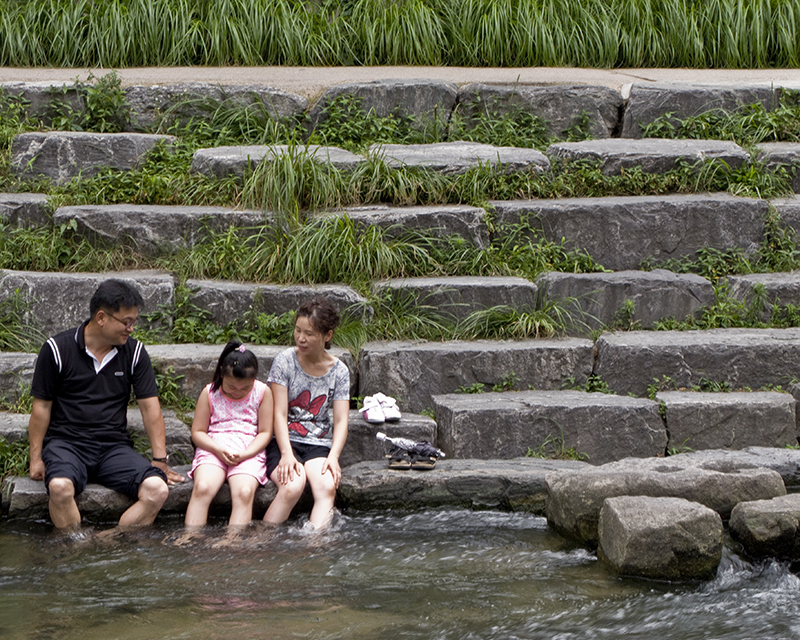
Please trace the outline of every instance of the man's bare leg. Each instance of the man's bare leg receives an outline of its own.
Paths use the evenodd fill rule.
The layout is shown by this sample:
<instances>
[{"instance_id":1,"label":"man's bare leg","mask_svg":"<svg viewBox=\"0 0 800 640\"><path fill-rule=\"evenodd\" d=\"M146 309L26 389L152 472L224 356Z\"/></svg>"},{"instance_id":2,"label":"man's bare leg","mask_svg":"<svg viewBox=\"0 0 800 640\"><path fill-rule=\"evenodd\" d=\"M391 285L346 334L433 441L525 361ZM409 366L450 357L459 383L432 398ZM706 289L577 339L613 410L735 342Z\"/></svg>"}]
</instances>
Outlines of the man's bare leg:
<instances>
[{"instance_id":1,"label":"man's bare leg","mask_svg":"<svg viewBox=\"0 0 800 640\"><path fill-rule=\"evenodd\" d=\"M55 527L61 529L79 527L81 520L81 516L75 500L75 491L73 482L67 478L52 478L48 486L49 494L49 510L51 519Z\"/></svg>"},{"instance_id":2,"label":"man's bare leg","mask_svg":"<svg viewBox=\"0 0 800 640\"><path fill-rule=\"evenodd\" d=\"M122 514L119 523L120 527L148 525L153 522L168 496L168 485L160 477L150 476L141 483L138 492L138 500Z\"/></svg>"}]
</instances>

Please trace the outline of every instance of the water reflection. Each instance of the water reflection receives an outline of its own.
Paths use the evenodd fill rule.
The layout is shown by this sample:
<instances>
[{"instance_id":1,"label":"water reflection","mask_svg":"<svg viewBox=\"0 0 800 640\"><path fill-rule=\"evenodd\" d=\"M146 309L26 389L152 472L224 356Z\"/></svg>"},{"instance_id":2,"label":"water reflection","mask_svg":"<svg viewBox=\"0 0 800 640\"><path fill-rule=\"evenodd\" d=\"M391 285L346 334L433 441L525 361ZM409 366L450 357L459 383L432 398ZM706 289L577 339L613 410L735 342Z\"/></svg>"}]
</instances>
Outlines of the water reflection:
<instances>
[{"instance_id":1,"label":"water reflection","mask_svg":"<svg viewBox=\"0 0 800 640\"><path fill-rule=\"evenodd\" d=\"M775 562L752 565L728 551L715 581L684 585L620 579L607 572L591 553L570 546L548 529L544 519L525 514L440 510L416 513L349 514L342 517L331 532L312 535L297 524L275 530L253 527L234 540L227 540L222 522L210 528L206 535L183 546L174 545L183 532L179 520L163 520L153 529L102 539L92 533L68 539L52 532L47 523L0 522L0 638L42 638L88 640L118 638L197 638L227 640L250 638L401 639L493 639L652 638L667 639L718 638L800 638L800 582L787 565Z\"/></svg>"}]
</instances>

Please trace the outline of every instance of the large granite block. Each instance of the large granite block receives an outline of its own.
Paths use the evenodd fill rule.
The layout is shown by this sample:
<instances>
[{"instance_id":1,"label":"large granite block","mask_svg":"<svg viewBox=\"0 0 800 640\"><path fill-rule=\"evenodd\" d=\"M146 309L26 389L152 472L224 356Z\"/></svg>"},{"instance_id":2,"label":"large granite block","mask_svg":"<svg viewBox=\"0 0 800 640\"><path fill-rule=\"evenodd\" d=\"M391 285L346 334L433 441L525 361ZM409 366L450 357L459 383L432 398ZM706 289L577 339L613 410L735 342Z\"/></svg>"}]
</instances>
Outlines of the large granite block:
<instances>
[{"instance_id":1,"label":"large granite block","mask_svg":"<svg viewBox=\"0 0 800 640\"><path fill-rule=\"evenodd\" d=\"M545 475L552 471L567 469L573 470L585 467L586 463L574 461L548 460L529 458L516 458L511 460L484 460L472 459L462 460L440 459L433 470L419 471L400 471L388 469L386 462L364 462L344 469L337 499L343 508L364 509L415 509L440 507L444 506L479 509L502 509L545 514L546 496Z\"/></svg>"},{"instance_id":2,"label":"large granite block","mask_svg":"<svg viewBox=\"0 0 800 640\"><path fill-rule=\"evenodd\" d=\"M755 252L763 239L764 220L768 210L768 202L720 194L707 195L681 195L581 198L552 200L494 201L489 203L497 213L495 223L500 237L509 233L511 226L527 221L534 233L558 244L564 238L566 248L585 251L605 268L616 271L636 269L646 260L657 264L670 258L693 257L702 248L713 248L721 251L739 249L747 253Z\"/></svg>"},{"instance_id":3,"label":"large granite block","mask_svg":"<svg viewBox=\"0 0 800 640\"><path fill-rule=\"evenodd\" d=\"M535 449L552 442L585 455L592 464L601 464L627 456L648 457L663 455L667 444L667 433L656 402L646 399L578 391L523 391L498 393L436 395L433 399L440 448L453 458L512 458L525 454L529 448Z\"/></svg>"},{"instance_id":4,"label":"large granite block","mask_svg":"<svg viewBox=\"0 0 800 640\"><path fill-rule=\"evenodd\" d=\"M601 377L615 393L645 395L648 385L667 379L678 388L698 386L704 380L729 383L733 389L748 387L756 390L769 385L786 385L797 377L797 364L800 358L800 329L716 329L704 331L668 331L650 332L638 331L602 334L596 342L597 353L594 373Z\"/></svg>"},{"instance_id":5,"label":"large granite block","mask_svg":"<svg viewBox=\"0 0 800 640\"><path fill-rule=\"evenodd\" d=\"M770 558L792 561L800 560L800 494L791 494L770 499L741 502L732 511L729 526L732 536L742 544L747 554L755 559Z\"/></svg>"},{"instance_id":6,"label":"large granite block","mask_svg":"<svg viewBox=\"0 0 800 640\"><path fill-rule=\"evenodd\" d=\"M176 84L145 86L139 85L125 87L125 95L131 109L132 130L154 130L166 114L168 121L187 122L190 118L207 119L219 108L229 111L239 109L248 111L251 117L265 116L275 121L299 119L309 105L305 98L273 87L254 85L217 85L208 83L188 82Z\"/></svg>"},{"instance_id":7,"label":"large granite block","mask_svg":"<svg viewBox=\"0 0 800 640\"><path fill-rule=\"evenodd\" d=\"M498 306L505 306L521 312L532 312L537 306L537 285L523 278L507 277L452 276L436 278L399 278L373 283L373 292L379 296L387 294L394 299L404 301L413 298L415 306L431 308L451 321L463 320L472 313Z\"/></svg>"},{"instance_id":8,"label":"large granite block","mask_svg":"<svg viewBox=\"0 0 800 640\"><path fill-rule=\"evenodd\" d=\"M367 160L363 157L337 147L313 145L251 145L249 146L226 146L198 149L193 155L191 171L218 178L232 176L243 177L248 171L252 172L264 161L271 162L280 157L288 155L300 159L308 158L322 164L327 164L341 171L351 171L359 164Z\"/></svg>"},{"instance_id":9,"label":"large granite block","mask_svg":"<svg viewBox=\"0 0 800 640\"><path fill-rule=\"evenodd\" d=\"M453 341L444 343L424 342L397 342L369 343L363 346L359 358L359 395L364 396L381 392L396 398L402 411L422 412L433 407L432 396L457 392L460 387L469 387L482 384L487 389L514 380L516 388L560 389L566 381L584 385L592 371L593 359L593 343L589 340L574 338L524 341Z\"/></svg>"},{"instance_id":10,"label":"large granite block","mask_svg":"<svg viewBox=\"0 0 800 640\"><path fill-rule=\"evenodd\" d=\"M530 86L522 85L504 86L481 84L469 84L459 89L457 114L465 119L467 125L475 123L481 113L493 119L514 114L520 111L526 112L541 119L550 136L561 138L573 127L580 126L583 131L595 138L609 138L619 126L620 112L623 102L621 94L609 87L581 85Z\"/></svg>"},{"instance_id":11,"label":"large granite block","mask_svg":"<svg viewBox=\"0 0 800 640\"><path fill-rule=\"evenodd\" d=\"M550 170L550 162L545 155L534 149L510 147L499 147L487 144L463 141L411 145L389 144L375 144L370 146L369 152L384 159L388 166L395 169L404 168L420 168L448 175L457 175L486 164L501 169L506 173L519 172L544 173Z\"/></svg>"},{"instance_id":12,"label":"large granite block","mask_svg":"<svg viewBox=\"0 0 800 640\"><path fill-rule=\"evenodd\" d=\"M786 494L786 489L779 473L771 469L758 467L739 460L729 460L712 455L703 461L695 461L676 456L665 459L653 458L648 459L630 458L600 466L573 471L555 472L546 476L548 494L547 513L548 523L560 534L588 545L596 545L598 541L598 526L601 510L606 499L621 496L675 497L699 503L717 512L725 520L738 503L751 500L768 499Z\"/></svg>"},{"instance_id":13,"label":"large granite block","mask_svg":"<svg viewBox=\"0 0 800 640\"><path fill-rule=\"evenodd\" d=\"M719 113L730 113L745 105L760 103L769 111L778 103L773 89L769 84L757 85L706 85L683 83L638 83L632 85L628 93L627 104L622 126L622 138L641 138L643 127L651 123L661 116L669 116L672 122L676 124L678 119L684 119L709 111L715 111Z\"/></svg>"},{"instance_id":14,"label":"large granite block","mask_svg":"<svg viewBox=\"0 0 800 640\"><path fill-rule=\"evenodd\" d=\"M45 194L35 193L1 193L0 198L0 222L15 227L35 228L52 224L52 217L51 208L48 202L49 196Z\"/></svg>"},{"instance_id":15,"label":"large granite block","mask_svg":"<svg viewBox=\"0 0 800 640\"><path fill-rule=\"evenodd\" d=\"M771 143L762 143L757 146L758 151L757 160L763 162L767 171L775 171L779 168L784 168L791 181L791 185L795 193L800 193L800 143L796 142L775 142Z\"/></svg>"},{"instance_id":16,"label":"large granite block","mask_svg":"<svg viewBox=\"0 0 800 640\"><path fill-rule=\"evenodd\" d=\"M146 255L170 254L185 249L189 249L230 228L238 228L243 235L255 235L266 223L264 211L238 210L225 207L193 206L137 205L119 204L114 205L83 205L59 207L53 216L54 224L75 224L75 234L94 243L109 246L122 245L129 246Z\"/></svg>"},{"instance_id":17,"label":"large granite block","mask_svg":"<svg viewBox=\"0 0 800 640\"><path fill-rule=\"evenodd\" d=\"M781 222L790 232L792 239L796 244L800 244L800 196L776 199L769 201L769 205L775 209L780 217Z\"/></svg>"},{"instance_id":18,"label":"large granite block","mask_svg":"<svg viewBox=\"0 0 800 640\"><path fill-rule=\"evenodd\" d=\"M121 171L129 171L139 166L151 150L159 143L171 145L176 139L172 136L131 133L99 133L52 131L16 134L12 143L11 156L11 167L15 174L23 178L46 178L57 184L62 184L78 177L85 178L96 175L103 167Z\"/></svg>"},{"instance_id":19,"label":"large granite block","mask_svg":"<svg viewBox=\"0 0 800 640\"><path fill-rule=\"evenodd\" d=\"M729 141L673 139L632 139L617 138L574 142L563 142L552 144L545 153L556 170L560 164L581 161L596 163L604 175L618 175L627 170L639 168L646 173L661 174L679 168L682 163L694 165L708 161L716 161L733 168L737 168L749 162L750 155L736 143Z\"/></svg>"},{"instance_id":20,"label":"large granite block","mask_svg":"<svg viewBox=\"0 0 800 640\"><path fill-rule=\"evenodd\" d=\"M0 300L4 300L15 294L19 295L24 308L23 319L29 324L37 328L46 336L77 326L89 317L89 301L100 283L110 278L120 279L134 285L142 296L144 304L139 310L142 315L157 311L162 307L171 307L174 303L175 277L169 273L154 271L128 271L109 273L58 273L0 270ZM140 324L144 327L160 326L162 319L149 324L143 316Z\"/></svg>"},{"instance_id":21,"label":"large granite block","mask_svg":"<svg viewBox=\"0 0 800 640\"><path fill-rule=\"evenodd\" d=\"M622 323L630 324L642 328L652 328L658 320L668 317L681 319L691 315L697 315L703 307L712 305L715 301L713 285L706 279L693 274L677 274L665 270L657 269L652 271L625 271L579 274L555 272L545 272L537 278L536 283L549 302L560 302L573 319L572 331L581 332ZM626 304L633 304L633 313L628 312Z\"/></svg>"},{"instance_id":22,"label":"large granite block","mask_svg":"<svg viewBox=\"0 0 800 640\"><path fill-rule=\"evenodd\" d=\"M46 126L50 126L57 112L66 110L74 112L81 112L84 108L84 91L80 83L75 82L68 84L62 83L58 84L50 81L30 82L11 81L0 83L0 95L21 99L25 107L25 111L28 117L38 119Z\"/></svg>"},{"instance_id":23,"label":"large granite block","mask_svg":"<svg viewBox=\"0 0 800 640\"><path fill-rule=\"evenodd\" d=\"M403 238L413 234L420 234L440 238L455 237L459 240L463 240L481 249L489 245L488 233L484 209L468 205L442 205L394 206L375 204L362 206L348 207L322 214L320 219L346 215L360 228L375 226L382 230L385 238L392 239Z\"/></svg>"},{"instance_id":24,"label":"large granite block","mask_svg":"<svg viewBox=\"0 0 800 640\"><path fill-rule=\"evenodd\" d=\"M721 559L723 543L723 523L718 513L702 505L679 498L635 496L621 496L606 499L600 513L598 557L619 574L663 580L689 580L713 578Z\"/></svg>"},{"instance_id":25,"label":"large granite block","mask_svg":"<svg viewBox=\"0 0 800 640\"><path fill-rule=\"evenodd\" d=\"M791 305L800 306L800 271L792 271L790 272L762 273L739 275L725 277L728 288L728 295L732 298L749 304L754 302L756 286L761 288L765 297L763 315L765 320L769 319L773 305Z\"/></svg>"},{"instance_id":26,"label":"large granite block","mask_svg":"<svg viewBox=\"0 0 800 640\"><path fill-rule=\"evenodd\" d=\"M349 309L357 316L370 316L366 299L349 286L343 285L279 285L235 283L224 281L219 281L188 279L185 285L191 290L189 302L209 313L212 320L218 324L224 325L241 318L247 312L252 312L278 315L296 311L300 304L316 296L322 296L330 300L342 315Z\"/></svg>"},{"instance_id":27,"label":"large granite block","mask_svg":"<svg viewBox=\"0 0 800 640\"><path fill-rule=\"evenodd\" d=\"M655 398L665 406L667 428L669 432L670 446L679 449L685 446L694 450L707 449L743 449L750 446L772 447L777 448L797 445L796 404L794 398L789 393L767 392L739 392L727 393L666 391L658 393Z\"/></svg>"},{"instance_id":28,"label":"large granite block","mask_svg":"<svg viewBox=\"0 0 800 640\"><path fill-rule=\"evenodd\" d=\"M458 89L454 83L435 80L418 79L414 80L396 79L386 79L377 81L344 83L328 87L309 113L311 131L327 119L326 108L339 96L354 96L359 100L361 110L366 114L372 114L380 118L394 116L403 119L410 119L411 126L422 128L434 125L441 130L445 128L456 101Z\"/></svg>"}]
</instances>

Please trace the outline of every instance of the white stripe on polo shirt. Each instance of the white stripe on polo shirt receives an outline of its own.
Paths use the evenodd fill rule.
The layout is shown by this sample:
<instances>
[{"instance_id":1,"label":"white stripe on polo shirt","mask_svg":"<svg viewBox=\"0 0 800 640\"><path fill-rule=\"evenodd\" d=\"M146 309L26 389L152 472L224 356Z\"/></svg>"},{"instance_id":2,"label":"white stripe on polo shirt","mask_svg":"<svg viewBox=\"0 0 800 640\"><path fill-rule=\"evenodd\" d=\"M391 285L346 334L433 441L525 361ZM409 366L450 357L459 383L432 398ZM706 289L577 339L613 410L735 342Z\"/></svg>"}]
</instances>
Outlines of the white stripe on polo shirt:
<instances>
[{"instance_id":1,"label":"white stripe on polo shirt","mask_svg":"<svg viewBox=\"0 0 800 640\"><path fill-rule=\"evenodd\" d=\"M47 343L50 347L59 372L59 374L62 370L62 364L61 355L57 345L54 339L52 338L47 340Z\"/></svg>"}]
</instances>

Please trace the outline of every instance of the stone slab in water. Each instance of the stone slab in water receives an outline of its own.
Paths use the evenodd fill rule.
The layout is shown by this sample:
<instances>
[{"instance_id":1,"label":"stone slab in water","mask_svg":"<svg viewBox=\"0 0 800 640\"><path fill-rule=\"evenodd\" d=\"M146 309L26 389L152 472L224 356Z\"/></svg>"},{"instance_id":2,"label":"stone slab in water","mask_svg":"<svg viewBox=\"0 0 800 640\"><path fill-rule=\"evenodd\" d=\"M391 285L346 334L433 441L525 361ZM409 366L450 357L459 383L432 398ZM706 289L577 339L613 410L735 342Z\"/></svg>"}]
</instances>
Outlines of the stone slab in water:
<instances>
[{"instance_id":1,"label":"stone slab in water","mask_svg":"<svg viewBox=\"0 0 800 640\"><path fill-rule=\"evenodd\" d=\"M622 271L578 274L557 272L544 272L537 278L536 283L549 302L559 303L571 316L573 323L570 332L583 333L587 330L610 326L652 328L658 320L669 317L680 319L698 314L702 308L714 304L715 300L713 285L706 279L694 274L677 274L667 270L658 269L651 271ZM633 304L633 314L626 310L626 304Z\"/></svg>"},{"instance_id":2,"label":"stone slab in water","mask_svg":"<svg viewBox=\"0 0 800 640\"><path fill-rule=\"evenodd\" d=\"M0 300L6 300L17 292L23 307L22 317L25 322L41 331L45 339L51 335L77 326L89 317L89 306L91 298L100 283L110 278L120 279L134 285L142 296L144 304L139 310L141 314L152 313L165 306L170 307L174 304L175 277L170 273L155 271L128 271L109 273L67 273L0 270ZM160 320L150 324L143 317L139 324L144 327L160 327Z\"/></svg>"},{"instance_id":3,"label":"stone slab in water","mask_svg":"<svg viewBox=\"0 0 800 640\"><path fill-rule=\"evenodd\" d=\"M619 123L619 113L624 101L619 92L604 86L576 85L536 86L518 85L504 86L481 84L470 84L460 88L456 114L465 119L467 125L476 123L479 115L485 114L494 119L516 116L520 112L528 113L542 120L548 134L553 137L564 138L571 128L595 138L606 138L612 136Z\"/></svg>"},{"instance_id":4,"label":"stone slab in water","mask_svg":"<svg viewBox=\"0 0 800 640\"><path fill-rule=\"evenodd\" d=\"M547 452L571 449L580 454L586 454L591 464L602 464L628 456L645 457L664 455L667 443L667 433L656 402L648 399L566 390L562 391L527 391L496 393L435 395L433 400L438 432L438 446L452 458L513 458L543 447Z\"/></svg>"},{"instance_id":5,"label":"stone slab in water","mask_svg":"<svg viewBox=\"0 0 800 640\"><path fill-rule=\"evenodd\" d=\"M518 458L511 460L439 459L433 470L389 470L386 462L364 462L344 469L337 499L343 508L362 509L384 509L401 508L419 509L445 506L481 509L501 509L530 512L541 515L545 514L546 489L544 479L547 473L561 469L579 469L587 465L583 462L550 460L531 458Z\"/></svg>"},{"instance_id":6,"label":"stone slab in water","mask_svg":"<svg viewBox=\"0 0 800 640\"><path fill-rule=\"evenodd\" d=\"M721 559L722 549L723 523L718 513L700 504L679 498L658 498L642 496L621 496L606 499L600 513L598 530L599 536L598 557L614 571L623 575L662 580L692 580L713 578Z\"/></svg>"},{"instance_id":7,"label":"stone slab in water","mask_svg":"<svg viewBox=\"0 0 800 640\"><path fill-rule=\"evenodd\" d=\"M593 342L585 339L571 338L567 339L542 339L523 341L450 341L445 343L400 341L366 343L362 348L359 357L359 395L364 396L381 392L396 398L402 411L421 412L433 408L432 396L453 393L461 388L482 384L487 391L494 386L514 382L514 388L560 389L566 381L580 386L585 383L592 371L593 359Z\"/></svg>"},{"instance_id":8,"label":"stone slab in water","mask_svg":"<svg viewBox=\"0 0 800 640\"><path fill-rule=\"evenodd\" d=\"M545 200L494 201L488 203L495 211L498 238L511 233L510 227L526 221L535 232L552 242L559 243L564 239L566 249L585 251L605 268L617 271L638 269L645 260L656 265L673 258L694 257L698 250L708 248L721 250L739 249L747 253L755 252L763 240L764 222L769 206L766 201L736 197L725 194L706 195L678 195L584 198Z\"/></svg>"},{"instance_id":9,"label":"stone slab in water","mask_svg":"<svg viewBox=\"0 0 800 640\"><path fill-rule=\"evenodd\" d=\"M615 393L642 396L646 394L648 385L665 381L678 388L699 386L703 379L719 383L727 382L734 390L746 387L755 390L771 385L786 385L797 377L797 364L800 358L800 329L715 329L702 331L664 331L652 332L638 331L602 334L596 342L597 352L594 373L601 377Z\"/></svg>"},{"instance_id":10,"label":"stone slab in water","mask_svg":"<svg viewBox=\"0 0 800 640\"><path fill-rule=\"evenodd\" d=\"M488 164L493 167L501 168L506 172L522 172L543 173L550 170L550 163L545 155L534 149L510 147L499 147L487 144L463 141L411 145L389 144L374 144L369 147L369 152L383 158L389 167L396 169L403 168L420 168L448 175L462 174L479 166Z\"/></svg>"},{"instance_id":11,"label":"stone slab in water","mask_svg":"<svg viewBox=\"0 0 800 640\"><path fill-rule=\"evenodd\" d=\"M666 391L656 394L656 400L665 404L666 422L670 438L669 446L679 449L685 446L694 450L707 449L743 449L750 446L775 447L797 446L796 402L789 393L767 392L741 392L723 393Z\"/></svg>"},{"instance_id":12,"label":"stone slab in water","mask_svg":"<svg viewBox=\"0 0 800 640\"><path fill-rule=\"evenodd\" d=\"M434 126L442 131L446 126L456 101L458 89L456 84L437 80L425 79L386 79L367 82L344 83L328 87L309 113L310 129L313 130L329 118L326 109L337 98L344 96L353 96L359 103L360 109L366 114L371 114L380 118L394 116L403 119L410 118L409 125L416 128L425 128Z\"/></svg>"},{"instance_id":13,"label":"stone slab in water","mask_svg":"<svg viewBox=\"0 0 800 640\"><path fill-rule=\"evenodd\" d=\"M719 113L730 113L745 105L760 103L769 111L777 104L777 98L772 87L768 84L758 85L706 85L682 83L638 83L632 85L628 93L627 104L622 125L622 138L640 138L644 127L662 116L670 115L670 122L677 124L678 119L684 119L709 111L715 111Z\"/></svg>"},{"instance_id":14,"label":"stone slab in water","mask_svg":"<svg viewBox=\"0 0 800 640\"><path fill-rule=\"evenodd\" d=\"M734 509L730 517L729 528L732 536L742 544L747 555L755 559L770 558L793 561L800 560L800 494L791 494L770 499L739 503Z\"/></svg>"},{"instance_id":15,"label":"stone slab in water","mask_svg":"<svg viewBox=\"0 0 800 640\"><path fill-rule=\"evenodd\" d=\"M80 113L84 108L84 99L79 83L61 84L55 84L49 81L31 82L10 81L0 83L0 95L4 95L22 99L25 106L25 111L28 117L40 119L44 125L48 126L52 124L53 117L57 115L57 110L62 112L65 110Z\"/></svg>"},{"instance_id":16,"label":"stone slab in water","mask_svg":"<svg viewBox=\"0 0 800 640\"><path fill-rule=\"evenodd\" d=\"M485 219L485 209L467 205L444 205L394 206L375 204L366 206L348 207L322 214L321 218L328 218L336 216L346 215L360 228L375 226L382 230L385 238L402 238L410 233L419 233L436 237L444 237L457 236L481 250L489 245L488 231Z\"/></svg>"},{"instance_id":17,"label":"stone slab in water","mask_svg":"<svg viewBox=\"0 0 800 640\"><path fill-rule=\"evenodd\" d=\"M59 207L53 217L55 225L74 223L76 235L102 246L128 246L145 255L172 254L184 249L189 249L233 227L240 229L240 236L254 235L266 224L263 211L231 209L227 207L117 204L112 205L82 205Z\"/></svg>"},{"instance_id":18,"label":"stone slab in water","mask_svg":"<svg viewBox=\"0 0 800 640\"><path fill-rule=\"evenodd\" d=\"M49 195L37 193L1 193L0 198L0 222L15 227L33 228L47 225L52 222L51 209L48 203Z\"/></svg>"},{"instance_id":19,"label":"stone slab in water","mask_svg":"<svg viewBox=\"0 0 800 640\"><path fill-rule=\"evenodd\" d=\"M761 468L740 459L722 457L718 459L709 454L704 461L679 460L680 456L665 458L630 458L597 467L591 467L576 471L554 472L546 476L548 494L547 521L561 535L594 547L598 541L598 526L601 509L606 498L628 495L659 497L676 497L699 503L717 512L726 520L737 503L745 501L767 499L787 494L780 473L768 468Z\"/></svg>"},{"instance_id":20,"label":"stone slab in water","mask_svg":"<svg viewBox=\"0 0 800 640\"><path fill-rule=\"evenodd\" d=\"M800 193L800 143L796 142L775 142L771 143L762 143L757 146L758 151L757 160L764 163L767 171L775 171L779 168L783 168L791 180L791 186L795 193Z\"/></svg>"},{"instance_id":21,"label":"stone slab in water","mask_svg":"<svg viewBox=\"0 0 800 640\"><path fill-rule=\"evenodd\" d=\"M0 352L0 397L9 403L13 403L30 390L37 354L10 352Z\"/></svg>"},{"instance_id":22,"label":"stone slab in water","mask_svg":"<svg viewBox=\"0 0 800 640\"><path fill-rule=\"evenodd\" d=\"M26 179L44 177L59 185L78 177L87 178L98 173L103 167L121 171L129 171L139 166L151 150L159 143L171 145L176 139L172 136L131 133L98 133L53 131L16 134L12 142L11 157L11 168L16 175Z\"/></svg>"},{"instance_id":23,"label":"stone slab in water","mask_svg":"<svg viewBox=\"0 0 800 640\"><path fill-rule=\"evenodd\" d=\"M462 320L473 313L500 306L522 312L531 312L535 310L537 302L537 285L523 278L511 277L450 276L446 277L395 278L391 280L374 283L372 288L374 293L379 296L389 294L393 300L406 301L413 300L415 308L430 308L453 322Z\"/></svg>"},{"instance_id":24,"label":"stone slab in water","mask_svg":"<svg viewBox=\"0 0 800 640\"><path fill-rule=\"evenodd\" d=\"M281 285L238 283L224 281L188 279L185 284L191 291L188 302L207 312L215 323L223 325L242 318L248 312L263 313L277 316L296 311L300 304L317 296L322 296L330 300L341 315L353 306L352 313L358 317L366 316L371 318L371 309L368 305L366 299L349 286L336 284L332 285Z\"/></svg>"},{"instance_id":25,"label":"stone slab in water","mask_svg":"<svg viewBox=\"0 0 800 640\"><path fill-rule=\"evenodd\" d=\"M580 161L596 163L604 175L616 175L639 167L644 173L661 174L679 168L683 162L692 165L709 161L716 161L727 165L732 168L737 168L749 162L750 158L749 154L734 142L713 140L636 139L620 138L608 139L556 143L547 148L546 154L555 168L556 164Z\"/></svg>"},{"instance_id":26,"label":"stone slab in water","mask_svg":"<svg viewBox=\"0 0 800 640\"><path fill-rule=\"evenodd\" d=\"M147 350L155 368L159 373L173 375L180 392L194 399L198 397L204 387L211 382L214 370L224 345L188 344L163 344L159 345L148 345ZM266 382L271 365L276 355L287 348L286 346L267 346L246 344L247 348L255 354L259 362L258 380ZM333 346L328 352L341 360L348 368L350 372L351 396L357 396L358 380L355 362L349 351Z\"/></svg>"},{"instance_id":27,"label":"stone slab in water","mask_svg":"<svg viewBox=\"0 0 800 640\"><path fill-rule=\"evenodd\" d=\"M185 83L147 86L139 85L125 87L125 96L131 108L132 129L137 130L153 130L166 113L168 122L175 120L185 122L192 118L204 120L210 118L219 107L228 110L247 109L251 118L265 116L274 120L291 120L301 117L309 103L304 97L271 87L258 85L221 85L206 83L189 82Z\"/></svg>"},{"instance_id":28,"label":"stone slab in water","mask_svg":"<svg viewBox=\"0 0 800 640\"><path fill-rule=\"evenodd\" d=\"M365 162L365 158L335 146L303 145L252 145L250 146L226 146L198 149L193 155L191 171L219 178L225 178L230 176L243 177L246 173L251 172L265 160L269 162L286 155L300 160L308 158L322 164L328 164L341 171L351 171L359 164Z\"/></svg>"}]
</instances>

